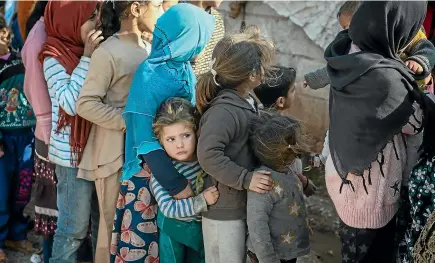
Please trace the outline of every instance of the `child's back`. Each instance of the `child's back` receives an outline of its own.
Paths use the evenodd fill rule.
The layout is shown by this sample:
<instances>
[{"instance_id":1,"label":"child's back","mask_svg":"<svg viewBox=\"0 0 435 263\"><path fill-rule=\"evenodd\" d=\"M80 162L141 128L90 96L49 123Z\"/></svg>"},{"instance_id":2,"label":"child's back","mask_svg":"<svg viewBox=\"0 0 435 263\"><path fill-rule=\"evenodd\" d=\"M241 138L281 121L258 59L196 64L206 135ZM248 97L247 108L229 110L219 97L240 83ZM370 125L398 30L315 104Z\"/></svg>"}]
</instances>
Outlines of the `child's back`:
<instances>
[{"instance_id":1,"label":"child's back","mask_svg":"<svg viewBox=\"0 0 435 263\"><path fill-rule=\"evenodd\" d=\"M247 221L249 232L248 249L255 253L260 263L273 263L297 258L308 254L310 249L309 229L305 204L303 193L302 184L295 174L291 173L283 173L277 172L267 167L263 166L259 169L271 171L271 177L273 181L273 190L265 194L260 194L250 191L248 192L247 211ZM263 242L270 238L271 242Z\"/></svg>"}]
</instances>

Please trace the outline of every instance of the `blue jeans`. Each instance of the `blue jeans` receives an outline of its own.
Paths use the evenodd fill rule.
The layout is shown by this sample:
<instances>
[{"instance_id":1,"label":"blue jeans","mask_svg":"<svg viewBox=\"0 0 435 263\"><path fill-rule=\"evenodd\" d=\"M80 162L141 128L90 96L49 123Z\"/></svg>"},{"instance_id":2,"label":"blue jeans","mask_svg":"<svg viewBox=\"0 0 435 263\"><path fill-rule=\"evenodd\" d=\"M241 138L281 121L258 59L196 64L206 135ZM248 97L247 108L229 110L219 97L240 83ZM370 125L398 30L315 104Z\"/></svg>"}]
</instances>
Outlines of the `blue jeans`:
<instances>
[{"instance_id":1,"label":"blue jeans","mask_svg":"<svg viewBox=\"0 0 435 263\"><path fill-rule=\"evenodd\" d=\"M94 182L76 178L78 170L79 169L59 166L56 166L56 173L58 181L57 188L57 202L59 214L57 224L57 229L54 236L54 241L52 255L49 263L75 263L77 258L77 252L80 246L87 236L89 227L89 221L91 214L91 209L98 210L98 207L92 207L92 198L94 190ZM92 233L95 235L97 231Z\"/></svg>"},{"instance_id":2,"label":"blue jeans","mask_svg":"<svg viewBox=\"0 0 435 263\"><path fill-rule=\"evenodd\" d=\"M18 241L27 239L27 231L28 221L23 215L24 208L30 200L31 178L33 171L33 132L32 128L24 128L26 129L8 130L2 130L3 137L2 142L4 156L0 158L0 248L4 248L6 239Z\"/></svg>"}]
</instances>

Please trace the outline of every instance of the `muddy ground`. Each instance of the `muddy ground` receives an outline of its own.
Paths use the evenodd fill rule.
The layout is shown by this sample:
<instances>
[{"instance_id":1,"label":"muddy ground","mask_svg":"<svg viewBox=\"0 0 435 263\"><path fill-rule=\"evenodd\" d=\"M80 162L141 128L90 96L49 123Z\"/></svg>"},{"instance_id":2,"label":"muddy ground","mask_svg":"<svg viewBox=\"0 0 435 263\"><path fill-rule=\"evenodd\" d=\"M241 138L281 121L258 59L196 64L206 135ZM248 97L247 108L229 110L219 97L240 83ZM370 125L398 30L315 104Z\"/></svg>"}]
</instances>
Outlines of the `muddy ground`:
<instances>
[{"instance_id":1,"label":"muddy ground","mask_svg":"<svg viewBox=\"0 0 435 263\"><path fill-rule=\"evenodd\" d=\"M340 243L337 234L339 226L338 218L332 203L328 195L325 187L324 176L321 170L317 169L313 169L312 171L305 173L310 179L314 181L318 188L317 194L307 199L307 206L309 214L311 227L312 227L314 234L312 238L312 250L311 254L305 257L298 259L298 263L337 263L341 262L340 251ZM6 250L11 263L29 263L31 255ZM41 239L30 232L29 239L32 241L40 244Z\"/></svg>"}]
</instances>

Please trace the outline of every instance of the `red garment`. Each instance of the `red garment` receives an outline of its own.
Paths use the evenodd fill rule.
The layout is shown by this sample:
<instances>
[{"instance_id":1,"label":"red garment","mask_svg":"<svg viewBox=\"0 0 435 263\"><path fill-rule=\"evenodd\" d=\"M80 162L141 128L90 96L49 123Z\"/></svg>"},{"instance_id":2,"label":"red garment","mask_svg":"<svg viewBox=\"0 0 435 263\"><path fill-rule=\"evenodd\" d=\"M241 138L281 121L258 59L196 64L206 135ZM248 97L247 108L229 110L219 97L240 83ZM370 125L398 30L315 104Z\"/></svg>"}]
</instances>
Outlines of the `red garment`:
<instances>
[{"instance_id":1,"label":"red garment","mask_svg":"<svg viewBox=\"0 0 435 263\"><path fill-rule=\"evenodd\" d=\"M424 22L423 21L423 26L429 39L432 37L429 35L431 31L432 22L434 9L432 6L428 5L427 10L426 16Z\"/></svg>"},{"instance_id":2,"label":"red garment","mask_svg":"<svg viewBox=\"0 0 435 263\"><path fill-rule=\"evenodd\" d=\"M54 57L64 67L70 76L77 66L84 51L84 44L81 37L81 27L90 17L97 7L97 1L49 1L45 9L44 17L47 35L47 39L39 54L39 58L42 64L46 57ZM69 116L61 107L59 110L59 117L57 125L57 132L66 126L71 126L71 133L69 143L71 147L71 164L75 167L79 164L91 129L91 123L77 115L75 116Z\"/></svg>"}]
</instances>

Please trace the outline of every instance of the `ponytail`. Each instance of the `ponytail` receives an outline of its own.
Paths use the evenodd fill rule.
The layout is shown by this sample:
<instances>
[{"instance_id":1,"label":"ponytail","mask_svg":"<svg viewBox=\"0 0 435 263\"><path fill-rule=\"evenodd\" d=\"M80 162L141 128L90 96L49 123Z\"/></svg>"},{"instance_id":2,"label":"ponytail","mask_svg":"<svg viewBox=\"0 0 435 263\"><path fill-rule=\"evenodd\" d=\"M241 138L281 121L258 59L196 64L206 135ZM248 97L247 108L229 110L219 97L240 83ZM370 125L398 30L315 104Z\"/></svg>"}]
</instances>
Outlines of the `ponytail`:
<instances>
[{"instance_id":1,"label":"ponytail","mask_svg":"<svg viewBox=\"0 0 435 263\"><path fill-rule=\"evenodd\" d=\"M115 1L111 2L112 1L104 1L101 7L100 16L100 29L105 40L120 30L120 20L115 8Z\"/></svg>"},{"instance_id":2,"label":"ponytail","mask_svg":"<svg viewBox=\"0 0 435 263\"><path fill-rule=\"evenodd\" d=\"M199 77L199 78L196 85L196 106L198 110L199 113L202 114L207 110L210 105L211 101L216 97L221 90L221 87L217 85L217 84L211 71L208 72L203 74Z\"/></svg>"}]
</instances>

